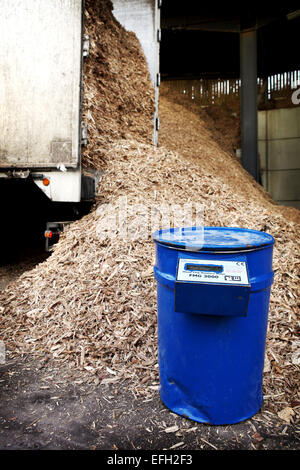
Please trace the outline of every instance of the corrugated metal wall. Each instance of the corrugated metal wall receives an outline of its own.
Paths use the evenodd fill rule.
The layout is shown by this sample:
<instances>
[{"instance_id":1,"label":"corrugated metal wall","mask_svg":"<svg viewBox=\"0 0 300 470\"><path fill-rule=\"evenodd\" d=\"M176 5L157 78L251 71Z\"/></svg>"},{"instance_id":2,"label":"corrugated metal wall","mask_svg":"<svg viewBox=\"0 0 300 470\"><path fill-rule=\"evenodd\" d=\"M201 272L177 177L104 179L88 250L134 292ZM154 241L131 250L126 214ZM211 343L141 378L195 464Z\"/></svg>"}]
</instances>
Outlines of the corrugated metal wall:
<instances>
[{"instance_id":1,"label":"corrugated metal wall","mask_svg":"<svg viewBox=\"0 0 300 470\"><path fill-rule=\"evenodd\" d=\"M210 79L204 79L190 80L184 79L186 80L176 80L164 81L165 88L168 87L170 91L181 94L192 100L192 101L200 106L208 106L214 104L224 104L233 98L240 98L240 86L241 84L239 79L214 80Z\"/></svg>"}]
</instances>

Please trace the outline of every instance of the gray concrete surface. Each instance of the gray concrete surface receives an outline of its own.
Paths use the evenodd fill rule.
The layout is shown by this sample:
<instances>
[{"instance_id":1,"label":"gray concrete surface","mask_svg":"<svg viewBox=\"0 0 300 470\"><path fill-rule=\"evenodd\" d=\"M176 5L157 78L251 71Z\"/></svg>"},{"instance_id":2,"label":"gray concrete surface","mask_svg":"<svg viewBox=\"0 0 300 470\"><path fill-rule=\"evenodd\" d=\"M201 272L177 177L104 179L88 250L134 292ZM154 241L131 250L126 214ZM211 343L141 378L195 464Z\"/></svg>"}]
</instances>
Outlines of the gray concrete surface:
<instances>
[{"instance_id":1,"label":"gray concrete surface","mask_svg":"<svg viewBox=\"0 0 300 470\"><path fill-rule=\"evenodd\" d=\"M262 181L264 186L274 199L281 204L300 208L300 107L287 108L267 110L258 112L258 143L262 175Z\"/></svg>"}]
</instances>

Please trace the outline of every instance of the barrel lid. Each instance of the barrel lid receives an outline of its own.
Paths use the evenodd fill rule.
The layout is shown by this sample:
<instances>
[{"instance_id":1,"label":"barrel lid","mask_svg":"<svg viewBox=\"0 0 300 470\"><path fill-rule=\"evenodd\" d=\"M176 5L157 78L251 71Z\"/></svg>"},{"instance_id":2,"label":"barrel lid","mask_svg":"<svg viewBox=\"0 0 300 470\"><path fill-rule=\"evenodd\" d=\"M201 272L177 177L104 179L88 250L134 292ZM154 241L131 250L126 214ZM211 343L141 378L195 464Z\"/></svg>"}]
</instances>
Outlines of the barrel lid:
<instances>
[{"instance_id":1,"label":"barrel lid","mask_svg":"<svg viewBox=\"0 0 300 470\"><path fill-rule=\"evenodd\" d=\"M250 229L234 227L188 227L184 228L174 228L159 230L153 234L154 241L167 246L181 250L192 251L212 250L213 251L246 251L265 246L274 244L275 241L273 237L267 233Z\"/></svg>"}]
</instances>

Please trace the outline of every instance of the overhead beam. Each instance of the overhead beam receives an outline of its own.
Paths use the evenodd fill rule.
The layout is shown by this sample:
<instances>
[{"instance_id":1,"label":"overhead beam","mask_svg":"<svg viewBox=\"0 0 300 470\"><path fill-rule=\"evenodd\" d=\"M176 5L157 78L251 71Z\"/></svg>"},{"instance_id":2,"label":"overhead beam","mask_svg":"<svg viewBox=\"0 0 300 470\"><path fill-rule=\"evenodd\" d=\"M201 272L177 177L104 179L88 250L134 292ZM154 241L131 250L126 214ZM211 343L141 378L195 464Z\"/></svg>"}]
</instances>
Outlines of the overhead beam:
<instances>
[{"instance_id":1,"label":"overhead beam","mask_svg":"<svg viewBox=\"0 0 300 470\"><path fill-rule=\"evenodd\" d=\"M185 15L173 17L162 17L161 24L161 28L167 30L190 30L224 32L238 33L247 28L244 23L245 21L244 13L242 17L236 16L227 17L223 16L217 17L213 16L209 17L201 16L187 16ZM273 14L264 14L258 15L255 13L256 28L260 28L280 20L291 19L298 17L300 14L300 10L284 16L286 14L277 15ZM254 18L250 18L251 25Z\"/></svg>"},{"instance_id":2,"label":"overhead beam","mask_svg":"<svg viewBox=\"0 0 300 470\"><path fill-rule=\"evenodd\" d=\"M239 18L231 19L206 19L202 17L193 17L181 16L183 17L171 18L163 18L161 24L161 29L178 30L193 30L206 31L229 32L240 32L239 22Z\"/></svg>"}]
</instances>

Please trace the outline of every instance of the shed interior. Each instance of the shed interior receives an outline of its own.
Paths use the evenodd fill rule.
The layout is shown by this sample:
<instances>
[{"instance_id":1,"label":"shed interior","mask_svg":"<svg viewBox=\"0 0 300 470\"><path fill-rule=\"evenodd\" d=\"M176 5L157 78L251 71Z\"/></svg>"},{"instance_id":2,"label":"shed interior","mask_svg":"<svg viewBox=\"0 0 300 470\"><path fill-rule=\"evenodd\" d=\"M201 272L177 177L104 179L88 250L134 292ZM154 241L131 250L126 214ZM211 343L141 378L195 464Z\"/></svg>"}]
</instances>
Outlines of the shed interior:
<instances>
[{"instance_id":1,"label":"shed interior","mask_svg":"<svg viewBox=\"0 0 300 470\"><path fill-rule=\"evenodd\" d=\"M176 0L163 0L161 7L161 20L162 38L160 46L160 70L162 81L166 82L202 106L214 105L224 103L234 94L239 99L240 111L241 149L237 149L237 155L241 155L243 165L267 190L275 200L282 204L300 208L300 111L299 106L300 90L300 59L296 49L300 39L300 5L295 2L268 5L261 2L252 2L247 5L225 3L217 7L212 3L193 2L189 0L183 3Z\"/></svg>"}]
</instances>

